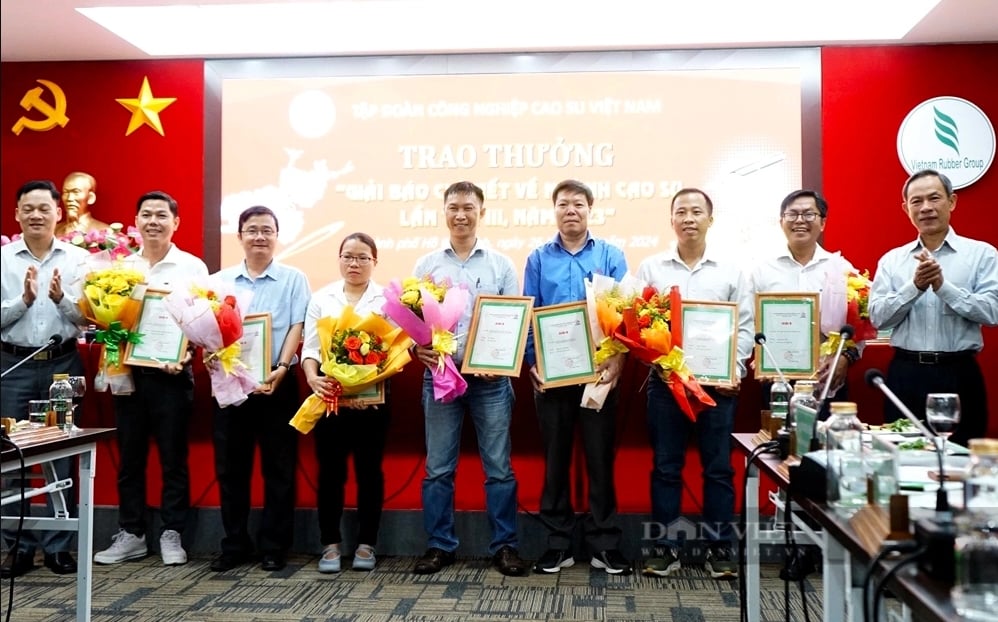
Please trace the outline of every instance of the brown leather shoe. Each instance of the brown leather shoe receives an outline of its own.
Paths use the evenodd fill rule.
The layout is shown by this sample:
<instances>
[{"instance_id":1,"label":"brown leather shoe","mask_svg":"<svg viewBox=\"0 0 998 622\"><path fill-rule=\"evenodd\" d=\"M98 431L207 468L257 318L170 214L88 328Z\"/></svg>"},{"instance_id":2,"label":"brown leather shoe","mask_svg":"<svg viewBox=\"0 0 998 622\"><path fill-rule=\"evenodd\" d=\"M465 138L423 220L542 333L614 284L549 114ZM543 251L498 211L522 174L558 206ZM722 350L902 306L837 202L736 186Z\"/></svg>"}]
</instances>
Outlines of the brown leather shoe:
<instances>
[{"instance_id":1,"label":"brown leather shoe","mask_svg":"<svg viewBox=\"0 0 998 622\"><path fill-rule=\"evenodd\" d=\"M34 555L23 551L14 552L11 550L0 565L0 577L7 579L21 576L34 569Z\"/></svg>"},{"instance_id":2,"label":"brown leather shoe","mask_svg":"<svg viewBox=\"0 0 998 622\"><path fill-rule=\"evenodd\" d=\"M502 575L511 576L521 576L527 573L529 564L520 558L516 549L507 545L500 548L493 557L493 564Z\"/></svg>"},{"instance_id":3,"label":"brown leather shoe","mask_svg":"<svg viewBox=\"0 0 998 622\"><path fill-rule=\"evenodd\" d=\"M416 563L413 570L414 574L433 574L454 563L455 559L454 553L445 551L435 547L430 547Z\"/></svg>"}]
</instances>

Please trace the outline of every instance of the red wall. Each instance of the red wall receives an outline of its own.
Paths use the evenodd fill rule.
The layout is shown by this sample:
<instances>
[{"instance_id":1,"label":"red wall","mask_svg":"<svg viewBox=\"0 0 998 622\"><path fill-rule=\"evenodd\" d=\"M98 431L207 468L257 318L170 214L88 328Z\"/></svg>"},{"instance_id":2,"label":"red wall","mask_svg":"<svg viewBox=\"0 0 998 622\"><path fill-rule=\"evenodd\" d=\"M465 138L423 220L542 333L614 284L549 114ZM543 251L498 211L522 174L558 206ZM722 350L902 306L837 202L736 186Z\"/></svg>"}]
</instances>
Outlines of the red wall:
<instances>
[{"instance_id":1,"label":"red wall","mask_svg":"<svg viewBox=\"0 0 998 622\"><path fill-rule=\"evenodd\" d=\"M0 173L0 232L10 235L18 230L13 214L15 188L27 179L52 178L58 183L71 170L85 170L99 179L95 214L104 221L132 222L136 197L149 189L163 189L178 199L182 223L175 239L180 246L195 253L203 249L204 143L204 67L202 61L145 61L139 62L3 63L0 69L3 90L0 106L2 169ZM987 45L853 48L827 48L822 51L822 92L823 190L832 205L825 246L842 250L855 265L873 270L883 251L914 238L914 231L900 207L900 187L906 177L895 150L896 132L905 114L922 100L943 94L969 98L998 123L998 44ZM419 508L423 452L418 369L404 371L392 388L396 404L385 470L388 508ZM617 486L621 512L648 512L650 458L646 438L642 373L633 364L625 382L618 421ZM530 511L538 508L543 464L528 382L518 379L514 424L514 464L520 484L521 504ZM210 401L206 378L200 373L191 452L192 499L198 505L218 505L210 437ZM17 103L39 78L56 82L67 93L69 122L65 128L15 135L9 130L23 113L37 119L38 111L26 113ZM953 223L959 232L998 244L998 221L985 211L986 200L998 195L998 172L994 171L963 192ZM148 76L154 96L179 98L161 114L166 136L162 137L146 126L125 138L130 113L113 100L137 97L143 76ZM458 473L458 508L484 508L483 479L470 426L465 427L463 460ZM864 420L879 421L882 399L862 385L862 373L869 367L886 368L890 349L880 345L871 349L853 372L852 384ZM100 451L96 503L115 504L116 445L108 443ZM302 439L298 497L300 506L314 506L314 462L311 438ZM758 388L752 381L744 386L736 428L741 431L757 430ZM107 395L91 396L85 406L84 424L114 426L114 418ZM685 473L689 482L683 504L685 512L699 512L699 461L691 454ZM989 328L981 361L986 371L998 366L998 331ZM998 374L988 372L992 436L998 436ZM158 470L152 458L150 501L158 499ZM585 507L586 490L575 490L578 510ZM254 503L262 501L262 491L257 481Z\"/></svg>"}]
</instances>

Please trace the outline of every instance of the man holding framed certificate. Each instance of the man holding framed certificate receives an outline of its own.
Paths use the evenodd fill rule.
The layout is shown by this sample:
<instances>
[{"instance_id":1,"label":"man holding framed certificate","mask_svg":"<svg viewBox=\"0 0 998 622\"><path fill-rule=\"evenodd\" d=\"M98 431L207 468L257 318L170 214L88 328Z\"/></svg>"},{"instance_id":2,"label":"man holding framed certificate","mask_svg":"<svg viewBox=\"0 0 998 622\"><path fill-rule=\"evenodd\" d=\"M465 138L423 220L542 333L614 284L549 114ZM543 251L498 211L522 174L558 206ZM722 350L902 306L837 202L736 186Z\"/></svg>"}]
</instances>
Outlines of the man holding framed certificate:
<instances>
[{"instance_id":1,"label":"man holding framed certificate","mask_svg":"<svg viewBox=\"0 0 998 622\"><path fill-rule=\"evenodd\" d=\"M525 358L534 387L534 397L545 455L545 475L539 515L548 529L548 549L533 567L536 573L555 573L575 563L571 547L576 520L569 494L571 489L569 477L576 426L580 426L589 482L589 512L583 522L584 537L592 555L590 565L611 574L631 574L632 566L619 550L621 531L618 523L614 473L617 391L612 389L600 410L581 407L585 384L570 384L547 389L538 369L537 341L531 333ZM593 275L605 275L619 281L627 272L626 259L620 249L589 234L588 219L594 200L592 190L580 181L566 180L556 185L552 197L558 233L551 240L528 255L524 279L524 296L533 296L535 307L546 307L586 300L585 280ZM624 354L616 354L599 365L600 382L615 386L623 367ZM574 354L547 351L549 366L568 370L576 367ZM587 343L589 326L581 326L582 335L575 342ZM585 316L584 303L579 310Z\"/></svg>"},{"instance_id":2,"label":"man holding framed certificate","mask_svg":"<svg viewBox=\"0 0 998 622\"><path fill-rule=\"evenodd\" d=\"M221 514L225 535L221 542L221 553L211 564L211 570L218 572L227 571L249 560L255 548L248 530L251 484L255 447L259 442L264 491L264 503L258 541L263 570L276 571L285 568L287 552L293 540L298 433L288 422L298 408L297 354L311 293L307 277L301 270L282 264L274 259L279 226L275 212L264 206L254 206L243 211L238 218L238 236L244 251L244 261L217 273L220 279L254 292L246 315L265 314L269 316L269 334L258 334L254 342L245 344L243 352L261 352L266 358L262 383L243 403L222 408L216 404L213 428L216 476L219 484Z\"/></svg>"},{"instance_id":3,"label":"man holding framed certificate","mask_svg":"<svg viewBox=\"0 0 998 622\"><path fill-rule=\"evenodd\" d=\"M119 448L121 455L118 477L119 509L119 532L114 536L112 546L94 555L94 561L101 564L114 564L147 556L146 525L146 472L150 436L156 440L162 471L161 521L160 552L165 565L184 565L188 559L181 540L190 509L190 488L188 464L188 429L193 407L193 373L191 368L192 352L186 348L177 361L164 361L155 366L133 366L134 394L113 396ZM208 276L208 269L202 260L178 248L171 240L180 223L177 202L165 192L153 191L140 196L137 203L136 225L144 241L140 252L125 259L126 263L134 262L145 275L149 287L164 291L184 286L192 279ZM159 338L182 337L181 329L166 331L164 321L156 318ZM153 351L172 351L168 343L161 347L147 342L142 345ZM140 320L137 332L143 332Z\"/></svg>"},{"instance_id":4,"label":"man holding framed certificate","mask_svg":"<svg viewBox=\"0 0 998 622\"><path fill-rule=\"evenodd\" d=\"M519 557L517 527L517 482L512 468L510 428L514 396L510 377L494 375L467 375L467 391L447 403L434 399L433 375L441 355L429 347L415 346L416 355L425 366L422 402L425 417L426 473L422 487L424 527L427 533L428 549L415 565L415 574L432 574L453 563L458 544L454 516L454 481L458 460L463 418L468 414L474 424L485 477L486 509L493 535L488 549L493 565L504 575L517 576L525 573L529 566ZM418 278L428 276L436 282L448 280L453 287L464 286L470 290L467 307L453 331L456 336L456 350L452 359L458 366L463 360L472 313L477 295L517 295L519 286L512 260L491 248L477 236L477 228L484 211L484 191L471 182L456 182L444 192L444 215L450 234L448 246L418 259L413 274Z\"/></svg>"},{"instance_id":5,"label":"man holding framed certificate","mask_svg":"<svg viewBox=\"0 0 998 622\"><path fill-rule=\"evenodd\" d=\"M823 305L820 311L822 319L831 314L833 304L840 306L844 318L846 299L846 274L855 271L851 263L839 254L827 251L818 243L827 222L828 206L826 200L813 190L801 189L788 194L780 205L780 223L787 240L787 246L777 255L760 263L753 269L751 280L754 293L767 293L820 292ZM848 367L859 359L862 350L853 345L843 349L840 357L836 361L825 360L819 369L818 382L823 387L830 373L832 391L821 407L819 418L827 419L829 402L847 400L846 378ZM763 382L763 403L768 405L771 382Z\"/></svg>"},{"instance_id":6,"label":"man holding framed certificate","mask_svg":"<svg viewBox=\"0 0 998 622\"><path fill-rule=\"evenodd\" d=\"M655 555L645 560L643 573L652 576L668 576L680 569L680 542L668 538L667 526L680 517L680 503L683 490L682 475L689 434L696 428L701 463L703 467L703 522L700 535L707 545L705 567L715 579L737 576L737 564L733 551L734 491L730 447L739 386L706 387L716 406L701 411L694 422L682 410L657 368L649 377L647 415L654 462L651 487L652 517L659 529ZM661 292L678 285L683 299L738 303L737 342L737 366L740 379L746 375L745 361L750 355L753 343L751 293L748 279L734 260L720 258L717 249L708 246L706 237L713 220L713 204L706 193L696 188L683 188L672 197L671 222L677 240L672 249L648 258L639 267L638 276Z\"/></svg>"}]
</instances>

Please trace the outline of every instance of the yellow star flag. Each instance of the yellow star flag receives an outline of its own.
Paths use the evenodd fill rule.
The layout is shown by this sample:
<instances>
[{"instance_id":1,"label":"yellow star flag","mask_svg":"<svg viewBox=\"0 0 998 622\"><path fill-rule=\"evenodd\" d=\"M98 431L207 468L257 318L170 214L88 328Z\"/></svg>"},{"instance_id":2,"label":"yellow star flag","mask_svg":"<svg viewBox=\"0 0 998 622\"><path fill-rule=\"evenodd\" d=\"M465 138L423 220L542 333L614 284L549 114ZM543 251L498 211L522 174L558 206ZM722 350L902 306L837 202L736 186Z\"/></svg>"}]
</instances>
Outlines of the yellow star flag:
<instances>
[{"instance_id":1,"label":"yellow star flag","mask_svg":"<svg viewBox=\"0 0 998 622\"><path fill-rule=\"evenodd\" d=\"M126 133L126 137L143 125L147 125L157 131L161 136L165 136L161 121L158 113L176 101L177 98L157 98L153 96L149 83L147 75L143 80L138 98L120 98L115 100L132 113Z\"/></svg>"}]
</instances>

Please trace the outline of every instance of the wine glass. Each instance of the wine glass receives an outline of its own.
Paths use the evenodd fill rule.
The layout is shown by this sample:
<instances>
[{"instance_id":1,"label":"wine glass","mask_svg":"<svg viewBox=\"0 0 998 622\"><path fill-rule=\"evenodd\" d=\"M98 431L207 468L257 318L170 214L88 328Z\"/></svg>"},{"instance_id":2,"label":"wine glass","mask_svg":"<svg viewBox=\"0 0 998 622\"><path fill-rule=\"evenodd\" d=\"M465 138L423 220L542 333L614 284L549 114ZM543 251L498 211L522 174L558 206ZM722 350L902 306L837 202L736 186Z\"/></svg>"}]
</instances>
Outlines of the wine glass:
<instances>
[{"instance_id":1,"label":"wine glass","mask_svg":"<svg viewBox=\"0 0 998 622\"><path fill-rule=\"evenodd\" d=\"M81 414L77 412L78 407L79 407L86 392L87 387L86 376L70 376L68 380L73 389L73 405L74 425L75 427L77 415Z\"/></svg>"},{"instance_id":2,"label":"wine glass","mask_svg":"<svg viewBox=\"0 0 998 622\"><path fill-rule=\"evenodd\" d=\"M959 395L955 393L928 393L926 400L926 421L932 429L942 440L940 451L945 455L947 439L954 431L960 420L961 409Z\"/></svg>"}]
</instances>

